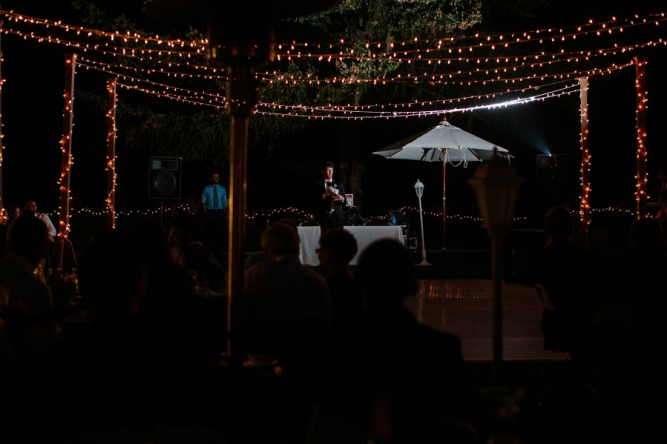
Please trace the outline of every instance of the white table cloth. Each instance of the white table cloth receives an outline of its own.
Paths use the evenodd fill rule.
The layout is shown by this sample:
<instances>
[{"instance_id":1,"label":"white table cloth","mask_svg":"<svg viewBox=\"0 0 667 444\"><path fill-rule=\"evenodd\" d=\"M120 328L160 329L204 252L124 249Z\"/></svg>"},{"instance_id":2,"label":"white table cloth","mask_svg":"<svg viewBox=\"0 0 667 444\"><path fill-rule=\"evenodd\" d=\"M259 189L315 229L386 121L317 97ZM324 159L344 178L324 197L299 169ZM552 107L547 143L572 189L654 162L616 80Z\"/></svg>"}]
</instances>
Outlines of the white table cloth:
<instances>
[{"instance_id":1,"label":"white table cloth","mask_svg":"<svg viewBox=\"0 0 667 444\"><path fill-rule=\"evenodd\" d=\"M356 239L358 247L358 254L351 260L350 265L357 265L361 253L372 243L381 239L393 239L404 245L402 230L401 226L347 226L343 227L350 232ZM319 260L315 249L319 248L319 240L321 233L321 228L318 226L299 226L298 230L301 245L300 256L301 262L306 265L315 266L319 266Z\"/></svg>"}]
</instances>

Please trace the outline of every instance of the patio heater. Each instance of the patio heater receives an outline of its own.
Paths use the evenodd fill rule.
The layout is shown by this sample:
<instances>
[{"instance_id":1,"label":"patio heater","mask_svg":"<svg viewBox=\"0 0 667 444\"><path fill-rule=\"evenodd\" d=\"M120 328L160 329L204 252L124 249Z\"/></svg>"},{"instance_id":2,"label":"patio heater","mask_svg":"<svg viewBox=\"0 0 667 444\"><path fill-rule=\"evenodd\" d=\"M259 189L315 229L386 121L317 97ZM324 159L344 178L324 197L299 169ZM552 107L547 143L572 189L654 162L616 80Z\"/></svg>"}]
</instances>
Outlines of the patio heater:
<instances>
[{"instance_id":1,"label":"patio heater","mask_svg":"<svg viewBox=\"0 0 667 444\"><path fill-rule=\"evenodd\" d=\"M475 191L483 223L482 227L486 229L492 240L492 271L493 305L493 380L497 385L502 359L502 284L501 280L502 268L502 240L512 223L518 190L523 180L517 173L515 168L508 163L502 160L494 149L493 156L477 168L473 177L469 180L469 184Z\"/></svg>"},{"instance_id":2,"label":"patio heater","mask_svg":"<svg viewBox=\"0 0 667 444\"><path fill-rule=\"evenodd\" d=\"M424 186L425 185L418 180L414 187L419 201L420 223L421 230L422 244L422 262L418 265L422 266L433 265L428 263L426 258L426 254L424 238L423 217L422 204L421 199L423 195Z\"/></svg>"}]
</instances>

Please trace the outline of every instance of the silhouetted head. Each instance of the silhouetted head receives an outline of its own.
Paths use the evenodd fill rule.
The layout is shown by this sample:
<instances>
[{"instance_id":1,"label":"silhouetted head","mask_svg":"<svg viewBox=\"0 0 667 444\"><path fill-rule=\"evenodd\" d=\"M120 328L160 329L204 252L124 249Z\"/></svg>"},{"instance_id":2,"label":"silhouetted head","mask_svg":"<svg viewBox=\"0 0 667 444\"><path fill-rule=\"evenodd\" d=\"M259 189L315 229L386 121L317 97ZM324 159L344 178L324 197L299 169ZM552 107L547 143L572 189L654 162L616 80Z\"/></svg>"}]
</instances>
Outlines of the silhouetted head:
<instances>
[{"instance_id":1,"label":"silhouetted head","mask_svg":"<svg viewBox=\"0 0 667 444\"><path fill-rule=\"evenodd\" d=\"M174 221L169 232L169 240L170 246L181 246L183 247L194 241L201 241L203 238L203 232L200 224L196 217L191 215L181 216Z\"/></svg>"},{"instance_id":2,"label":"silhouetted head","mask_svg":"<svg viewBox=\"0 0 667 444\"><path fill-rule=\"evenodd\" d=\"M393 240L386 239L378 241L372 244L362 253L359 263L358 277L361 288L365 294L366 302L371 306L400 306L408 296L416 294L417 286L413 271L413 261L408 251L399 243Z\"/></svg>"},{"instance_id":3,"label":"silhouetted head","mask_svg":"<svg viewBox=\"0 0 667 444\"><path fill-rule=\"evenodd\" d=\"M79 261L78 275L80 293L104 314L112 314L127 313L138 314L139 304L146 291L145 252L139 235L135 231L128 229L119 229L106 234L94 240L87 249L83 252Z\"/></svg>"},{"instance_id":4,"label":"silhouetted head","mask_svg":"<svg viewBox=\"0 0 667 444\"><path fill-rule=\"evenodd\" d=\"M7 246L9 251L28 260L35 268L45 256L49 245L54 239L49 235L47 226L43 221L39 219L31 212L28 211L21 214L11 225L7 237Z\"/></svg>"},{"instance_id":5,"label":"silhouetted head","mask_svg":"<svg viewBox=\"0 0 667 444\"><path fill-rule=\"evenodd\" d=\"M654 218L643 218L636 220L632 223L630 231L630 237L632 245L645 245L659 242L662 236L662 229L659 223Z\"/></svg>"},{"instance_id":6,"label":"silhouetted head","mask_svg":"<svg viewBox=\"0 0 667 444\"><path fill-rule=\"evenodd\" d=\"M298 255L300 242L298 234L296 230L290 226L285 224L274 224L263 232L261 240L262 249L270 260L276 260L284 256L291 256Z\"/></svg>"},{"instance_id":7,"label":"silhouetted head","mask_svg":"<svg viewBox=\"0 0 667 444\"><path fill-rule=\"evenodd\" d=\"M32 200L27 200L24 206L24 210L27 210L33 212L31 213L36 213L38 208L36 201Z\"/></svg>"},{"instance_id":8,"label":"silhouetted head","mask_svg":"<svg viewBox=\"0 0 667 444\"><path fill-rule=\"evenodd\" d=\"M320 238L319 243L320 247L318 253L320 264L324 267L331 263L345 268L357 253L358 248L356 240L350 232L341 228L334 228L326 231Z\"/></svg>"},{"instance_id":9,"label":"silhouetted head","mask_svg":"<svg viewBox=\"0 0 667 444\"><path fill-rule=\"evenodd\" d=\"M156 220L148 217L143 217L133 222L131 226L132 230L137 233L145 247L146 253L146 259L149 263L157 259L170 256L168 244L168 239L165 231L161 224Z\"/></svg>"},{"instance_id":10,"label":"silhouetted head","mask_svg":"<svg viewBox=\"0 0 667 444\"><path fill-rule=\"evenodd\" d=\"M14 221L19 217L21 213L21 208L17 205L13 204L6 207L6 213L9 221Z\"/></svg>"},{"instance_id":11,"label":"silhouetted head","mask_svg":"<svg viewBox=\"0 0 667 444\"><path fill-rule=\"evenodd\" d=\"M564 207L552 207L547 213L545 217L545 228L548 235L555 241L568 241L573 232L574 220L570 212Z\"/></svg>"},{"instance_id":12,"label":"silhouetted head","mask_svg":"<svg viewBox=\"0 0 667 444\"><path fill-rule=\"evenodd\" d=\"M297 226L293 219L289 218L285 217L287 218L282 218L275 222L274 225L286 225L292 227L296 232L297 230Z\"/></svg>"}]
</instances>

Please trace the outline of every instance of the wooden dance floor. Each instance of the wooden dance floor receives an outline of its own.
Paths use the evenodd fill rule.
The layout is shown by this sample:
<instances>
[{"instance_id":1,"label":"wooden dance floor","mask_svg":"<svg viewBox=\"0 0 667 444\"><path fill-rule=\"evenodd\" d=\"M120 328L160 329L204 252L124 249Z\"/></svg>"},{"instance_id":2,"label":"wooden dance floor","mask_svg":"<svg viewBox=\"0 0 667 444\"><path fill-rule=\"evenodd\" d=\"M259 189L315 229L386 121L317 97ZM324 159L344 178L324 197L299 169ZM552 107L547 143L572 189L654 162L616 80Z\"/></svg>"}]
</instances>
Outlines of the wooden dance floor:
<instances>
[{"instance_id":1,"label":"wooden dance floor","mask_svg":"<svg viewBox=\"0 0 667 444\"><path fill-rule=\"evenodd\" d=\"M406 304L419 321L439 330L456 334L461 338L463 355L465 361L482 361L491 360L492 294L491 280L481 279L431 279L418 281L420 291L415 298L409 298ZM555 353L543 350L543 338L540 326L542 311L542 306L534 287L514 284L504 284L504 333L503 352L505 360L563 360L569 356L564 353Z\"/></svg>"}]
</instances>

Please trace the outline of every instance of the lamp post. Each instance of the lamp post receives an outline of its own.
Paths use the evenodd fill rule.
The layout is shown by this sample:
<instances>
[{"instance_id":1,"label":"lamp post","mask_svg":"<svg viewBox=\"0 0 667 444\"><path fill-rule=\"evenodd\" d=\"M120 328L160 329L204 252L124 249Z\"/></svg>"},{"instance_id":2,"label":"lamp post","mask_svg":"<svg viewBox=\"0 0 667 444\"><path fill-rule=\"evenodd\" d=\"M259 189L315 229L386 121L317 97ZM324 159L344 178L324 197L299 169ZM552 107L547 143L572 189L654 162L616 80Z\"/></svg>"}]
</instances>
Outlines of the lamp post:
<instances>
[{"instance_id":1,"label":"lamp post","mask_svg":"<svg viewBox=\"0 0 667 444\"><path fill-rule=\"evenodd\" d=\"M494 149L494 153L490 160L478 167L472 179L469 180L469 184L475 191L484 227L492 240L492 275L493 297L493 379L494 385L498 383L500 368L502 361L502 286L501 278L502 270L502 240L512 222L518 189L523 180L517 173L514 167L503 161Z\"/></svg>"},{"instance_id":2,"label":"lamp post","mask_svg":"<svg viewBox=\"0 0 667 444\"><path fill-rule=\"evenodd\" d=\"M422 266L433 265L428 263L426 259L426 254L424 238L423 217L422 205L421 200L423 193L424 188L424 184L418 180L414 186L419 202L420 222L422 242L422 262L418 265Z\"/></svg>"}]
</instances>

